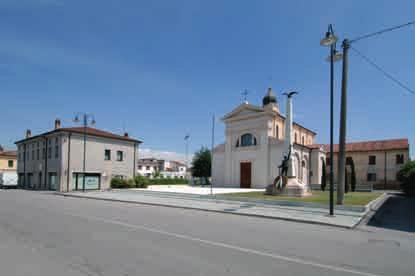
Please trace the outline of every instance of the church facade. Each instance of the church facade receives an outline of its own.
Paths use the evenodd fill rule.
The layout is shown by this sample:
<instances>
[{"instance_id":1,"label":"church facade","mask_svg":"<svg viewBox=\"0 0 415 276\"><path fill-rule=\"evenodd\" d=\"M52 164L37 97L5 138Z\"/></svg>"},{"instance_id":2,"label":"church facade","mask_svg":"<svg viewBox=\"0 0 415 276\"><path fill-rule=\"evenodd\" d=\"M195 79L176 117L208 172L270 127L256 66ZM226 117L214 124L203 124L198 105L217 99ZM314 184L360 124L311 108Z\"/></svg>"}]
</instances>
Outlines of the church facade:
<instances>
[{"instance_id":1,"label":"church facade","mask_svg":"<svg viewBox=\"0 0 415 276\"><path fill-rule=\"evenodd\" d=\"M279 167L287 151L285 145L285 117L280 112L279 105L273 90L269 88L263 100L263 107L250 104L246 101L224 116L222 120L225 124L225 143L216 146L213 151L212 168L212 181L215 186L228 187L255 188L263 188L272 183L279 174ZM294 122L292 131L293 151L290 155L294 162L295 174L299 182L309 186L313 184L320 184L323 176L323 168L326 156L324 148L315 144L316 132Z\"/></svg>"}]
</instances>

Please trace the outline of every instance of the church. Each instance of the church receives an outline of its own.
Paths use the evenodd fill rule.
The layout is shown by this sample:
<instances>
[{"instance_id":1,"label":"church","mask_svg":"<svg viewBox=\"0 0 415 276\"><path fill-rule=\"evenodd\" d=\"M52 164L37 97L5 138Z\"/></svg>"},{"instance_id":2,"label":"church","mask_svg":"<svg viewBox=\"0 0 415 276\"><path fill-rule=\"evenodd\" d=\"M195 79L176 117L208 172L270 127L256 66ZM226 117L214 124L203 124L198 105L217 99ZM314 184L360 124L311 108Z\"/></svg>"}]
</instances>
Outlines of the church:
<instances>
[{"instance_id":1,"label":"church","mask_svg":"<svg viewBox=\"0 0 415 276\"><path fill-rule=\"evenodd\" d=\"M221 119L225 125L225 143L216 146L213 151L212 168L212 181L215 187L266 188L279 174L279 168L287 151L286 143L287 137L286 115L281 114L278 101L273 91L270 87L262 101L262 107L250 104L246 101L241 104ZM290 153L293 163L293 173L299 182L309 187L313 184L321 184L326 153L323 147L315 144L316 133L306 127L295 122L290 125L292 149Z\"/></svg>"}]
</instances>

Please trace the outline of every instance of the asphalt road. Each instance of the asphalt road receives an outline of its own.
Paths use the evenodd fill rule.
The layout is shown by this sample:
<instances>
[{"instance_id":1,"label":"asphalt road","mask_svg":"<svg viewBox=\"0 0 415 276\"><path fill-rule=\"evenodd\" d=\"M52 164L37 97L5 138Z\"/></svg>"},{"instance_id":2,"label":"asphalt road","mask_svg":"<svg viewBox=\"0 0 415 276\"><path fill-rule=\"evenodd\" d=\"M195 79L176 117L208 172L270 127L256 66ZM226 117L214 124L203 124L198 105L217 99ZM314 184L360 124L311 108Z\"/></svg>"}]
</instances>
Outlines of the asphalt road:
<instances>
[{"instance_id":1,"label":"asphalt road","mask_svg":"<svg viewBox=\"0 0 415 276\"><path fill-rule=\"evenodd\" d=\"M61 197L49 193L13 190L0 190L0 275L43 275L112 275L170 275L174 276L195 275L369 275L412 275L415 270L415 234L381 229L371 227L355 230L348 230L330 227L275 220L181 209Z\"/></svg>"}]
</instances>

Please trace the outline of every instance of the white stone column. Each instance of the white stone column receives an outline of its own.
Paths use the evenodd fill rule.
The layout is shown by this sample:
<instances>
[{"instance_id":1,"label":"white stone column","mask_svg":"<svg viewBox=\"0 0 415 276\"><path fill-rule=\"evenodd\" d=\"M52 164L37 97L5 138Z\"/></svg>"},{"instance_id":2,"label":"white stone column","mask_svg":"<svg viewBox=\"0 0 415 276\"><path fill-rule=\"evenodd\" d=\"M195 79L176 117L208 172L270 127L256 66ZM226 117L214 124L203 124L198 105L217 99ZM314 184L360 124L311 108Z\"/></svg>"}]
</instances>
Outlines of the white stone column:
<instances>
[{"instance_id":1,"label":"white stone column","mask_svg":"<svg viewBox=\"0 0 415 276\"><path fill-rule=\"evenodd\" d=\"M295 92L291 92L285 95L287 95L286 113L285 128L285 143L286 153L287 155L290 151L291 152L290 157L288 163L288 171L287 176L290 177L295 177L296 173L294 167L293 155L294 155L293 143L292 139L293 137L292 133L293 125L293 120L292 99L293 93L297 93Z\"/></svg>"}]
</instances>

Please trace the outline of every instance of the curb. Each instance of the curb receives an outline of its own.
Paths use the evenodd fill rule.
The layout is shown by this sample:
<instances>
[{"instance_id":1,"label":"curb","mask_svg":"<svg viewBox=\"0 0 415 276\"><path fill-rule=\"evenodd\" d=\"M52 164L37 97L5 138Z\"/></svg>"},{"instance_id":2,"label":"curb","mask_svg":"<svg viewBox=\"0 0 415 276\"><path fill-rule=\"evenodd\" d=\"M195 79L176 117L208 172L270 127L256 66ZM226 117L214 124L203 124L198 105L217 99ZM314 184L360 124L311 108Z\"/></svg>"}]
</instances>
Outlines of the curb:
<instances>
[{"instance_id":1,"label":"curb","mask_svg":"<svg viewBox=\"0 0 415 276\"><path fill-rule=\"evenodd\" d=\"M107 198L99 198L91 196L87 196L70 194L55 192L54 194L59 196L76 198L97 200L104 201L124 203L145 205L152 206L156 206L174 208L190 210L194 210L210 212L216 213L229 214L243 216L262 218L287 221L304 223L334 227L345 229L353 229L360 223L361 219L356 223L354 225L350 226L341 225L332 223L315 221L306 220L294 218L281 217L264 215L254 214L239 213L231 211L227 211L215 210L203 208L183 206L167 204L158 203L154 203L135 201L123 200Z\"/></svg>"},{"instance_id":2,"label":"curb","mask_svg":"<svg viewBox=\"0 0 415 276\"><path fill-rule=\"evenodd\" d=\"M359 226L365 225L375 216L377 212L380 208L386 201L391 195L388 193L383 193L381 196L371 202L369 202L366 206L367 211L365 213L359 221L354 227L355 228Z\"/></svg>"}]
</instances>

